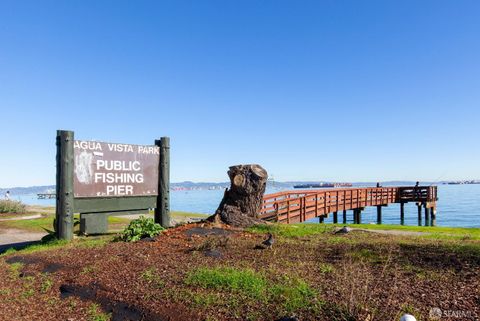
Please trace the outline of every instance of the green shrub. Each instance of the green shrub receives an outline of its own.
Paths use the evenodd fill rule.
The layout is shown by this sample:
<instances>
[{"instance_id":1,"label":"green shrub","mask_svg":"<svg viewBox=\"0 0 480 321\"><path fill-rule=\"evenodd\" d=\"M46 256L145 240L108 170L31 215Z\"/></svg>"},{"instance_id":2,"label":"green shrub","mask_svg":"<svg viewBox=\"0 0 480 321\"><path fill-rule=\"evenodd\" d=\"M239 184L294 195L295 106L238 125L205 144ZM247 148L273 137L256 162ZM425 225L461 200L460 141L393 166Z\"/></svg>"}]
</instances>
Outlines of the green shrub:
<instances>
[{"instance_id":1,"label":"green shrub","mask_svg":"<svg viewBox=\"0 0 480 321\"><path fill-rule=\"evenodd\" d=\"M0 213L9 213L22 214L26 212L26 205L19 201L9 200L0 200Z\"/></svg>"},{"instance_id":2,"label":"green shrub","mask_svg":"<svg viewBox=\"0 0 480 321\"><path fill-rule=\"evenodd\" d=\"M129 242L134 242L146 237L153 237L159 235L164 229L160 224L155 223L153 219L142 216L140 218L132 220L129 224L121 233L117 239L122 241Z\"/></svg>"}]
</instances>

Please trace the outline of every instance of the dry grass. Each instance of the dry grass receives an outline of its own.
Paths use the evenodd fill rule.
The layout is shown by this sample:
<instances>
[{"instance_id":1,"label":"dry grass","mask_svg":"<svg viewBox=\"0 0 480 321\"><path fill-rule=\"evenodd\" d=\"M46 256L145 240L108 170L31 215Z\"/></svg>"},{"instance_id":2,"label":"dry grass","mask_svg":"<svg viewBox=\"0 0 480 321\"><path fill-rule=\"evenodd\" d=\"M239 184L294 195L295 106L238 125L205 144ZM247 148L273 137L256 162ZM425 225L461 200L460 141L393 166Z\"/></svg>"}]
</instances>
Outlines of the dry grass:
<instances>
[{"instance_id":1,"label":"dry grass","mask_svg":"<svg viewBox=\"0 0 480 321\"><path fill-rule=\"evenodd\" d=\"M21 214L25 213L27 209L25 204L19 201L9 200L0 200L0 213L17 214Z\"/></svg>"}]
</instances>

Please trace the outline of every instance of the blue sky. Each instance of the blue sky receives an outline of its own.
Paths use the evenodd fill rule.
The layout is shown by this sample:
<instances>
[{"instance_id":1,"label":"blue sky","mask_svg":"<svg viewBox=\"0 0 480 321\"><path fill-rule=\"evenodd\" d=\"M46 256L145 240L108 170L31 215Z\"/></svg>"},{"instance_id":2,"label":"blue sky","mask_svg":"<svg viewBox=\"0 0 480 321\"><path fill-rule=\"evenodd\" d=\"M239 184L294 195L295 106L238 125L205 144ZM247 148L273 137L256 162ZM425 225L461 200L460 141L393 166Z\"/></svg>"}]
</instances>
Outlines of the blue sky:
<instances>
[{"instance_id":1,"label":"blue sky","mask_svg":"<svg viewBox=\"0 0 480 321\"><path fill-rule=\"evenodd\" d=\"M55 135L57 129L75 130L76 138L128 143L149 144L161 136L171 136L172 181L225 181L227 166L240 163L260 163L278 180L332 180L336 181L427 180L480 178L479 124L480 120L480 1L105 1L18 1L2 0L0 6L0 187L51 184L55 182Z\"/></svg>"}]
</instances>

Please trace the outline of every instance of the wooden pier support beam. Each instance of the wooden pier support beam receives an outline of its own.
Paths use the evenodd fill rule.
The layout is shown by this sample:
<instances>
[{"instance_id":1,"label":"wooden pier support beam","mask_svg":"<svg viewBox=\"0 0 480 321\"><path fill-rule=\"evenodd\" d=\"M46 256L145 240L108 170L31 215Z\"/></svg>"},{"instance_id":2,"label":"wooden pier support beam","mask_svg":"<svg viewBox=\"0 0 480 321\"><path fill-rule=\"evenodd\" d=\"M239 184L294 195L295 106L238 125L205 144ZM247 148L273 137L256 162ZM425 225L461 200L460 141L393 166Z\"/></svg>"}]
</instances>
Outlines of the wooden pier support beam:
<instances>
[{"instance_id":1,"label":"wooden pier support beam","mask_svg":"<svg viewBox=\"0 0 480 321\"><path fill-rule=\"evenodd\" d=\"M377 206L377 224L382 224L382 205L378 205L380 206Z\"/></svg>"},{"instance_id":2,"label":"wooden pier support beam","mask_svg":"<svg viewBox=\"0 0 480 321\"><path fill-rule=\"evenodd\" d=\"M342 220L343 218L343 224L346 224L347 222L347 210L343 210L343 215Z\"/></svg>"},{"instance_id":3,"label":"wooden pier support beam","mask_svg":"<svg viewBox=\"0 0 480 321\"><path fill-rule=\"evenodd\" d=\"M422 205L421 203L417 203L418 217L418 226L421 226L422 224Z\"/></svg>"},{"instance_id":4,"label":"wooden pier support beam","mask_svg":"<svg viewBox=\"0 0 480 321\"><path fill-rule=\"evenodd\" d=\"M405 203L401 202L400 205L400 224L403 225L404 225L405 219L405 212L404 207Z\"/></svg>"},{"instance_id":5,"label":"wooden pier support beam","mask_svg":"<svg viewBox=\"0 0 480 321\"><path fill-rule=\"evenodd\" d=\"M436 226L436 207L432 207L431 210L431 226Z\"/></svg>"},{"instance_id":6,"label":"wooden pier support beam","mask_svg":"<svg viewBox=\"0 0 480 321\"><path fill-rule=\"evenodd\" d=\"M425 213L425 226L429 226L430 224L430 212L431 208L427 207L427 205L426 203L424 207Z\"/></svg>"},{"instance_id":7,"label":"wooden pier support beam","mask_svg":"<svg viewBox=\"0 0 480 321\"><path fill-rule=\"evenodd\" d=\"M56 160L57 166L56 189L56 194L57 198L56 203L55 230L55 234L58 239L67 240L73 240L73 229L74 221L73 217L74 205L73 180L74 170L74 132L70 131L58 130L56 139L57 149L57 156Z\"/></svg>"},{"instance_id":8,"label":"wooden pier support beam","mask_svg":"<svg viewBox=\"0 0 480 321\"><path fill-rule=\"evenodd\" d=\"M333 213L333 223L336 224L338 223L338 212L336 211L334 212Z\"/></svg>"},{"instance_id":9,"label":"wooden pier support beam","mask_svg":"<svg viewBox=\"0 0 480 321\"><path fill-rule=\"evenodd\" d=\"M359 207L358 209L354 209L353 212L354 220L354 224L361 224L361 213L362 211Z\"/></svg>"},{"instance_id":10,"label":"wooden pier support beam","mask_svg":"<svg viewBox=\"0 0 480 321\"><path fill-rule=\"evenodd\" d=\"M319 223L324 223L324 216L320 215L322 216L319 216Z\"/></svg>"},{"instance_id":11,"label":"wooden pier support beam","mask_svg":"<svg viewBox=\"0 0 480 321\"><path fill-rule=\"evenodd\" d=\"M168 228L171 226L170 211L170 137L161 137L161 140L155 140L155 145L159 147L160 156L158 188L157 205L155 209L154 216L154 222L160 224L163 228Z\"/></svg>"}]
</instances>

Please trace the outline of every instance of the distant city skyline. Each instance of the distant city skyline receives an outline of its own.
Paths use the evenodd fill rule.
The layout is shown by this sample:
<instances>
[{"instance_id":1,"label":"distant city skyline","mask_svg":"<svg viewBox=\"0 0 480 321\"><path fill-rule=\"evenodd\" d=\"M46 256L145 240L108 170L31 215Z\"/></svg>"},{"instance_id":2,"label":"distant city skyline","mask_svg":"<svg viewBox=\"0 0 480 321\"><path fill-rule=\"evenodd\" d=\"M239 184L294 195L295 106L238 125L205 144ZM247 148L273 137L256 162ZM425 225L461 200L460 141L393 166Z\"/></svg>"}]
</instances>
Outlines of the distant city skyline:
<instances>
[{"instance_id":1,"label":"distant city skyline","mask_svg":"<svg viewBox=\"0 0 480 321\"><path fill-rule=\"evenodd\" d=\"M72 2L68 1L8 1L0 3L0 187L50 185L55 183L55 137L57 129L74 130L77 139L139 144L151 144L163 135L171 137L171 181L225 182L228 166L243 163L259 163L278 181L437 181L480 179L478 121L480 117L480 41L479 1L332 2L310 1L175 2L125 1Z\"/></svg>"}]
</instances>

